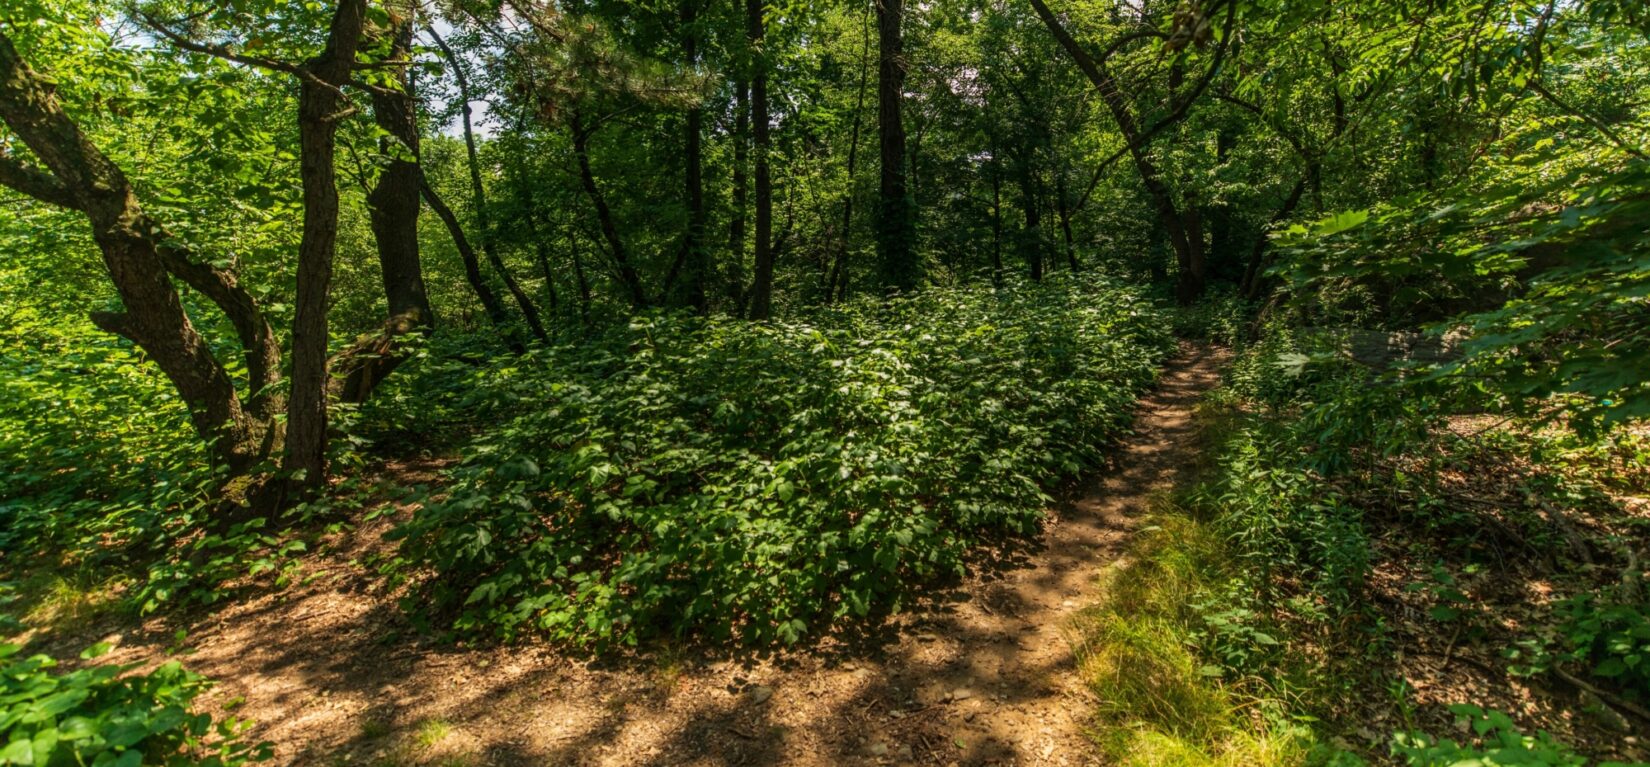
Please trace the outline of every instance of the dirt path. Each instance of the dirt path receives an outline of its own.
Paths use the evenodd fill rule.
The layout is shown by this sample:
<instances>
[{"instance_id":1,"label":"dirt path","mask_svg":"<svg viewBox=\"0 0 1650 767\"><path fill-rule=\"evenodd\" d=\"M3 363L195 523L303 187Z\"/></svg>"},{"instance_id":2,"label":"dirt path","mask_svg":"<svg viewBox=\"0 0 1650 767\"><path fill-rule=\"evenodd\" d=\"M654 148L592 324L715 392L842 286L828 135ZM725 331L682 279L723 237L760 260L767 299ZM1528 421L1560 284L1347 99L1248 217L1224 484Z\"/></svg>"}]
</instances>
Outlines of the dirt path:
<instances>
[{"instance_id":1,"label":"dirt path","mask_svg":"<svg viewBox=\"0 0 1650 767\"><path fill-rule=\"evenodd\" d=\"M1080 765L1094 760L1082 732L1091 706L1064 633L1072 612L1092 600L1097 575L1114 562L1152 493L1166 487L1188 460L1192 407L1216 381L1221 355L1205 348L1187 347L1167 365L1160 388L1142 402L1136 434L1121 446L1116 467L1059 512L1023 565L965 583L950 600L895 621L884 642L867 651L837 647L748 659L646 657L607 665L565 658L546 647L439 649L410 640L394 602L378 594L362 559L376 548L385 521L358 530L333 553L317 558L313 583L235 606L189 629L187 665L222 682L211 697L218 701L245 698L235 714L260 722L253 735L277 743L277 765L776 765L927 764ZM126 641L121 660L158 658L172 635L159 625Z\"/></svg>"}]
</instances>

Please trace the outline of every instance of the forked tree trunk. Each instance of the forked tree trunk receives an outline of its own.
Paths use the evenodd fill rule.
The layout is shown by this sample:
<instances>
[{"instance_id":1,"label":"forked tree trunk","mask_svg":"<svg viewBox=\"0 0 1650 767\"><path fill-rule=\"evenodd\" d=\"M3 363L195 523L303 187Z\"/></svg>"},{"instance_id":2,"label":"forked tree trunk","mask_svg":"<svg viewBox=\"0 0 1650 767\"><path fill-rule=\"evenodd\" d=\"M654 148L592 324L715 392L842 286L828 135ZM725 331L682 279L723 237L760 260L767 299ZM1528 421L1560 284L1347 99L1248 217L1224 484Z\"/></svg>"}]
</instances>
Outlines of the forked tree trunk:
<instances>
[{"instance_id":1,"label":"forked tree trunk","mask_svg":"<svg viewBox=\"0 0 1650 767\"><path fill-rule=\"evenodd\" d=\"M81 212L91 225L94 238L124 311L94 313L91 318L100 328L130 340L145 352L172 384L189 411L191 423L217 462L235 475L243 474L278 447L280 439L273 417L281 402L269 389L278 382L280 349L255 302L228 270L191 261L186 252L172 244L163 228L144 213L125 174L87 138L59 104L50 81L22 61L9 38L0 30L0 118L46 167L35 168L0 152L0 184L41 201ZM235 326L246 355L250 393L245 407L230 377L191 322L171 281L174 275L222 308Z\"/></svg>"}]
</instances>

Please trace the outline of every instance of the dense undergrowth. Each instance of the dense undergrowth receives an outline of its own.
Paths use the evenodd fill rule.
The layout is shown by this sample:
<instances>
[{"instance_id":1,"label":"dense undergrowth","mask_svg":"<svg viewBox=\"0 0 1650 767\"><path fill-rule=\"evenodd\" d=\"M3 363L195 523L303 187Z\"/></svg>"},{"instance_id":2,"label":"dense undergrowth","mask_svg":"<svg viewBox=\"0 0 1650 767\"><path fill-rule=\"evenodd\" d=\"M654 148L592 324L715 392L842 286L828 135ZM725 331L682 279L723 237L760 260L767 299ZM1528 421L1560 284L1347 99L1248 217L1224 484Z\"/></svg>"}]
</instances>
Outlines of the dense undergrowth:
<instances>
[{"instance_id":1,"label":"dense undergrowth","mask_svg":"<svg viewBox=\"0 0 1650 767\"><path fill-rule=\"evenodd\" d=\"M1644 758L1629 734L1650 696L1644 654L1650 608L1638 583L1646 531L1622 498L1646 492L1650 455L1644 435L1623 431L1585 438L1564 429L1511 426L1500 419L1445 417L1475 410L1474 396L1421 378L1388 383L1338 353L1334 339L1309 338L1276 325L1241 354L1201 412L1203 466L1196 480L1162 501L1152 526L1136 540L1132 564L1111 577L1104 602L1083 622L1083 668L1104 704L1101 744L1123 764L1467 764L1584 765L1595 759Z\"/></svg>"},{"instance_id":2,"label":"dense undergrowth","mask_svg":"<svg viewBox=\"0 0 1650 767\"><path fill-rule=\"evenodd\" d=\"M916 584L961 575L971 553L1037 529L1053 487L1102 461L1108 443L1127 426L1135 399L1172 343L1164 316L1137 292L1096 279L1013 289L932 289L896 302L857 302L794 321L758 324L661 316L641 317L588 343L542 349L526 358L402 379L412 389L437 385L475 420L498 425L471 442L449 485L394 534L402 541L398 571L415 581L410 603L422 618L465 634L509 637L535 631L578 645L628 644L659 635L790 643L838 624L900 608Z\"/></svg>"},{"instance_id":3,"label":"dense undergrowth","mask_svg":"<svg viewBox=\"0 0 1650 767\"><path fill-rule=\"evenodd\" d=\"M235 767L269 758L271 744L248 742L243 736L248 725L230 716L217 721L209 714L195 710L194 701L210 685L205 679L182 668L177 662L169 662L147 673L134 673L136 666L112 664L95 665L57 673L57 662L44 655L21 657L19 645L0 644L0 763L11 765L94 765L100 767L137 767L144 764L171 767ZM81 655L85 661L109 651L109 645L97 645Z\"/></svg>"}]
</instances>

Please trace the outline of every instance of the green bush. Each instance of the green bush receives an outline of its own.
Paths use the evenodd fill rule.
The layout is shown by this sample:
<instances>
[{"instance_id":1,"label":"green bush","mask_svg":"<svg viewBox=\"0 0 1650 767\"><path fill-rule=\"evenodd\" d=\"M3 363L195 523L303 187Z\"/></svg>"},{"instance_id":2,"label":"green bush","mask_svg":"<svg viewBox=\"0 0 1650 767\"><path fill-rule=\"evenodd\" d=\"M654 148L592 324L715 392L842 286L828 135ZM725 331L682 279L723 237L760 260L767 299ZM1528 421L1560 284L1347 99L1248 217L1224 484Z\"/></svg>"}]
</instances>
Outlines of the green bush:
<instances>
[{"instance_id":1,"label":"green bush","mask_svg":"<svg viewBox=\"0 0 1650 767\"><path fill-rule=\"evenodd\" d=\"M445 498L427 503L399 531L403 572L421 577L409 602L421 614L464 632L508 637L534 630L574 644L632 643L658 633L793 642L843 619L896 609L918 581L963 574L965 553L1002 536L1034 532L1049 501L1044 490L1095 465L1131 420L1134 402L1171 346L1167 320L1137 293L1094 279L1006 291L937 289L888 303L858 303L798 321L760 324L654 315L589 342L475 369L447 388L465 393L473 418L498 425L470 446Z\"/></svg>"},{"instance_id":2,"label":"green bush","mask_svg":"<svg viewBox=\"0 0 1650 767\"><path fill-rule=\"evenodd\" d=\"M56 663L47 656L18 657L19 645L0 644L0 763L22 765L94 765L100 767L136 767L140 765L231 767L269 759L269 744L248 744L241 739L245 724L231 718L215 723L209 714L191 712L191 703L210 683L171 661L146 674L129 674L135 666L95 665L62 674L52 673ZM104 644L82 653L88 659L108 650Z\"/></svg>"},{"instance_id":3,"label":"green bush","mask_svg":"<svg viewBox=\"0 0 1650 767\"><path fill-rule=\"evenodd\" d=\"M1524 642L1509 654L1521 663L1514 669L1524 675L1544 672L1556 664L1573 663L1592 676L1608 680L1639 700L1650 700L1650 608L1643 604L1601 602L1593 594L1581 594L1554 603L1554 625L1545 632L1548 636Z\"/></svg>"},{"instance_id":4,"label":"green bush","mask_svg":"<svg viewBox=\"0 0 1650 767\"><path fill-rule=\"evenodd\" d=\"M1450 739L1437 740L1423 733L1401 734L1395 738L1392 750L1395 757L1401 757L1409 767L1464 767L1472 765L1503 765L1507 767L1586 767L1590 762L1543 731L1531 736L1523 734L1506 714L1496 711L1488 711L1473 705L1455 705L1450 708L1460 719L1468 723L1479 742L1463 744ZM1605 762L1600 767L1619 767L1619 763Z\"/></svg>"}]
</instances>

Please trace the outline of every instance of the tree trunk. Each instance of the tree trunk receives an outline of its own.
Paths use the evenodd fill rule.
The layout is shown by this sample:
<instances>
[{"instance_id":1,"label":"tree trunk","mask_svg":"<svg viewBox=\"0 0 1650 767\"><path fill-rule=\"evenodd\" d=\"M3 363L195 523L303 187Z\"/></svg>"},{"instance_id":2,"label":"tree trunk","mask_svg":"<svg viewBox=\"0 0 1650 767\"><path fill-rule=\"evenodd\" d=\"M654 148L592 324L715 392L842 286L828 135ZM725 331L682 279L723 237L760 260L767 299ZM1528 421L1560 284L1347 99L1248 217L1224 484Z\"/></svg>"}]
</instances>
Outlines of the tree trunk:
<instances>
[{"instance_id":1,"label":"tree trunk","mask_svg":"<svg viewBox=\"0 0 1650 767\"><path fill-rule=\"evenodd\" d=\"M486 281L481 271L479 259L464 232L456 215L421 174L419 181L419 188L425 201L445 225L461 257L467 280L476 294L491 322L504 336L506 342L517 355L524 352L525 348L512 328L507 311Z\"/></svg>"},{"instance_id":2,"label":"tree trunk","mask_svg":"<svg viewBox=\"0 0 1650 767\"><path fill-rule=\"evenodd\" d=\"M279 401L261 390L278 381L279 347L252 298L239 285L232 272L189 260L185 252L170 245L165 231L142 211L134 190L123 172L94 146L62 108L49 81L23 62L5 33L0 30L0 118L46 167L35 169L0 152L0 184L45 202L83 212L125 311L91 315L98 327L131 340L161 369L188 408L195 433L210 445L210 455L233 475L243 474L272 450L280 439L271 422ZM187 315L168 275L172 274L206 295L230 316L245 347L252 399L265 404L245 410L233 383Z\"/></svg>"},{"instance_id":3,"label":"tree trunk","mask_svg":"<svg viewBox=\"0 0 1650 767\"><path fill-rule=\"evenodd\" d=\"M878 236L879 264L884 288L892 293L911 292L921 280L921 270L915 250L914 204L906 186L905 134L902 117L903 88L907 69L902 42L903 0L873 0L876 4L879 38L879 108L880 170Z\"/></svg>"},{"instance_id":4,"label":"tree trunk","mask_svg":"<svg viewBox=\"0 0 1650 767\"><path fill-rule=\"evenodd\" d=\"M1269 232L1263 229L1257 236L1253 244L1242 282L1242 291L1244 296L1251 300L1258 298L1261 291L1265 253L1269 240ZM1271 218L1269 224L1275 225L1288 219L1299 205L1307 187L1307 181L1304 177L1297 182L1284 202Z\"/></svg>"},{"instance_id":5,"label":"tree trunk","mask_svg":"<svg viewBox=\"0 0 1650 767\"><path fill-rule=\"evenodd\" d=\"M1066 178L1065 169L1061 168L1058 172L1056 211L1062 231L1069 270L1074 274L1080 271L1080 265L1075 247L1072 217L1071 203Z\"/></svg>"},{"instance_id":6,"label":"tree trunk","mask_svg":"<svg viewBox=\"0 0 1650 767\"><path fill-rule=\"evenodd\" d=\"M1118 126L1143 185L1152 201L1157 218L1164 228L1179 265L1177 300L1183 305L1191 304L1204 289L1199 278L1201 267L1194 267L1194 253L1180 214L1169 189L1146 151L1140 127L1127 100L1121 92L1116 80L1102 64L1089 55L1061 24L1043 0L1031 0L1034 9L1062 47L1073 58L1099 94Z\"/></svg>"},{"instance_id":7,"label":"tree trunk","mask_svg":"<svg viewBox=\"0 0 1650 767\"><path fill-rule=\"evenodd\" d=\"M1001 288L1003 279L1002 246L1003 225L1002 218L1002 184L1000 164L995 146L993 144L991 165L992 203L992 278L994 287Z\"/></svg>"},{"instance_id":8,"label":"tree trunk","mask_svg":"<svg viewBox=\"0 0 1650 767\"><path fill-rule=\"evenodd\" d=\"M854 185L862 126L865 97L867 92L870 67L870 27L868 23L863 25L860 77L856 97L846 170L847 188L844 194L841 230L836 256L829 275L825 298L827 304L846 297L847 280L846 265L851 246L854 192Z\"/></svg>"},{"instance_id":9,"label":"tree trunk","mask_svg":"<svg viewBox=\"0 0 1650 767\"><path fill-rule=\"evenodd\" d=\"M299 486L317 488L325 481L328 413L328 304L338 229L339 197L335 179L335 135L345 107L340 89L349 82L355 55L363 36L367 0L341 0L332 18L326 48L303 66L309 76L300 78L298 127L304 221L299 251L292 349L292 371L283 468Z\"/></svg>"},{"instance_id":10,"label":"tree trunk","mask_svg":"<svg viewBox=\"0 0 1650 767\"><path fill-rule=\"evenodd\" d=\"M1021 245L1023 254L1028 266L1031 279L1039 283L1044 277L1044 239L1041 229L1041 214L1035 187L1035 174L1030 167L1030 161L1022 161L1019 177L1021 191L1022 207L1025 219Z\"/></svg>"},{"instance_id":11,"label":"tree trunk","mask_svg":"<svg viewBox=\"0 0 1650 767\"><path fill-rule=\"evenodd\" d=\"M771 314L774 259L772 248L772 181L770 171L770 118L768 110L768 64L763 46L765 33L763 16L765 9L763 0L746 0L747 34L752 56L751 118L755 159L755 236L753 276L747 317L753 320L768 320Z\"/></svg>"},{"instance_id":12,"label":"tree trunk","mask_svg":"<svg viewBox=\"0 0 1650 767\"><path fill-rule=\"evenodd\" d=\"M747 169L749 161L749 81L742 78L735 83L735 112L733 186L732 194L733 210L729 228L729 241L730 256L728 266L727 292L735 316L743 316L746 301L744 269L745 259L748 184Z\"/></svg>"},{"instance_id":13,"label":"tree trunk","mask_svg":"<svg viewBox=\"0 0 1650 767\"><path fill-rule=\"evenodd\" d=\"M629 262L625 248L610 208L594 176L590 159L588 142L589 136L583 125L582 116L576 112L572 116L570 127L576 157L583 189L595 208L601 232L609 247L611 256L621 282L630 294L632 306L637 309L645 308L648 303L644 288L637 273Z\"/></svg>"},{"instance_id":14,"label":"tree trunk","mask_svg":"<svg viewBox=\"0 0 1650 767\"><path fill-rule=\"evenodd\" d=\"M578 244L575 228L571 227L568 230L568 242L572 257L574 269L576 287L580 302L579 307L581 323L589 324L589 314L591 303L591 288L585 272L581 251Z\"/></svg>"},{"instance_id":15,"label":"tree trunk","mask_svg":"<svg viewBox=\"0 0 1650 767\"><path fill-rule=\"evenodd\" d=\"M337 397L345 403L364 403L379 383L404 361L397 341L405 332L428 332L436 324L422 273L418 234L420 199L419 135L416 116L417 104L407 66L392 69L400 90L376 90L371 94L375 124L387 134L379 141L383 154L390 158L380 172L367 200L388 308L388 317L381 331L367 336L333 358L332 367L342 375L334 379ZM412 39L411 18L392 30L393 39L390 61L409 61Z\"/></svg>"},{"instance_id":16,"label":"tree trunk","mask_svg":"<svg viewBox=\"0 0 1650 767\"><path fill-rule=\"evenodd\" d=\"M472 195L472 203L482 250L491 266L497 274L516 303L534 336L543 342L548 339L536 307L501 258L497 250L496 241L489 217L489 211L479 164L477 147L473 129L468 80L462 62L434 29L430 28L429 33L453 70L461 104L460 110Z\"/></svg>"},{"instance_id":17,"label":"tree trunk","mask_svg":"<svg viewBox=\"0 0 1650 767\"><path fill-rule=\"evenodd\" d=\"M688 219L677 261L680 266L681 277L666 281L676 285L679 278L679 289L674 291L676 303L701 314L708 310L708 278L711 271L708 252L704 243L707 223L703 179L703 110L696 101L687 111L684 120L684 195ZM697 68L700 31L697 26L699 0L682 0L680 11L683 33L683 51L686 63L691 68Z\"/></svg>"}]
</instances>

